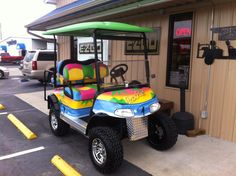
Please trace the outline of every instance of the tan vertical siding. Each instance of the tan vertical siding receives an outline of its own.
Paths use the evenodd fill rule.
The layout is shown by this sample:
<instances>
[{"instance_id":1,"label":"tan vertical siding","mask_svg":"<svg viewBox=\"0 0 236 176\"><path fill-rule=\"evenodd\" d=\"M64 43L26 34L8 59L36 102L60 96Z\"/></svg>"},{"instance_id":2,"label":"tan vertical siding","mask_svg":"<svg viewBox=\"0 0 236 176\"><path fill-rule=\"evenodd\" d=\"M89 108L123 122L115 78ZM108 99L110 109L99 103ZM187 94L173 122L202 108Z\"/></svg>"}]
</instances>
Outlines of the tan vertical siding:
<instances>
[{"instance_id":1,"label":"tan vertical siding","mask_svg":"<svg viewBox=\"0 0 236 176\"><path fill-rule=\"evenodd\" d=\"M234 78L236 74L236 61L232 60L215 60L214 64L211 66L211 70L208 101L208 119L201 119L200 114L204 107L205 101L205 95L207 83L207 76L209 67L205 64L203 59L196 58L197 52L197 47L198 43L208 43L211 39L211 31L210 33L212 9L211 7L203 7L205 8L191 9L194 13L192 53L190 76L190 88L186 92L186 109L194 114L195 118L195 126L204 128L209 135L232 141L236 141L236 90L235 92L236 82ZM168 36L169 14L165 15L147 15L140 18L130 20L129 23L150 27L161 27L160 55L156 55L150 56L150 68L151 74L155 74L156 78L151 80L151 86L160 98L162 98L174 101L175 105L174 111L179 111L179 93L178 89L166 87L165 85L166 77L167 51L168 41ZM215 7L215 13L214 26L217 27L236 25L236 3L235 2L222 5L222 4ZM124 46L113 42L113 49L117 49L112 54L113 59L122 57L129 58L138 58L141 56L122 56L118 51L123 51ZM219 47L225 50L224 55L228 55L227 49L224 42L217 41L218 36L214 34L214 40L216 40ZM132 66L137 67L134 63ZM232 45L236 44L234 41Z\"/></svg>"},{"instance_id":2,"label":"tan vertical siding","mask_svg":"<svg viewBox=\"0 0 236 176\"><path fill-rule=\"evenodd\" d=\"M69 59L70 57L70 38L68 37L62 36L58 36L58 41L59 47L58 51L60 52L58 52L59 58L60 60ZM57 3L57 8L64 6L77 0L58 0Z\"/></svg>"},{"instance_id":3,"label":"tan vertical siding","mask_svg":"<svg viewBox=\"0 0 236 176\"><path fill-rule=\"evenodd\" d=\"M60 36L58 36L59 50L58 49L59 59L61 60L70 59L70 37Z\"/></svg>"},{"instance_id":4,"label":"tan vertical siding","mask_svg":"<svg viewBox=\"0 0 236 176\"><path fill-rule=\"evenodd\" d=\"M209 135L233 141L233 132L235 128L235 111L236 104L235 99L236 93L233 89L235 82L232 76L233 72L232 71L234 66L235 61L225 60L215 60L214 64L211 67L211 72L209 93L208 100L208 113L209 115L207 119L201 119L200 113L204 105L208 68L202 60L196 58L196 53L193 57L192 77L191 84L192 84L191 97L191 111L195 116L197 124L201 127L206 129ZM210 31L211 17L211 8L207 8L205 9L197 10L196 13L195 40L193 49L196 50L197 48L197 43L206 43L210 41L211 35ZM214 26L219 27L235 25L233 22L234 11L236 3L230 3L215 7L215 13ZM214 40L216 40L219 47L225 50L224 55L228 55L225 43L217 40L218 36L214 34Z\"/></svg>"},{"instance_id":5,"label":"tan vertical siding","mask_svg":"<svg viewBox=\"0 0 236 176\"><path fill-rule=\"evenodd\" d=\"M233 138L234 132L236 128L235 124L236 120L236 95L235 91L236 85L236 81L235 77L236 73L236 62L234 61L229 61L228 68L228 70L225 82L226 82L224 94L223 105L222 118L222 122L220 132L221 136L220 137L227 140L236 140Z\"/></svg>"},{"instance_id":6,"label":"tan vertical siding","mask_svg":"<svg viewBox=\"0 0 236 176\"><path fill-rule=\"evenodd\" d=\"M209 87L208 106L208 118L204 119L200 117L201 110L203 110L205 102L205 95L207 83L207 76L209 67L205 64L203 59L196 58L197 52L197 47L198 43L208 43L211 39L211 34L210 30L211 24L211 13L212 7L206 6L194 9L194 6L189 9L183 9L178 13L193 11L194 15L192 53L190 75L190 85L189 90L186 91L186 109L194 114L195 118L195 126L206 129L208 135L217 137L236 142L236 81L235 77L236 73L236 60L215 60L214 64L211 67L211 71ZM175 102L174 112L179 110L179 90L175 88L165 87L166 77L167 55L168 39L169 15L167 10L167 14L162 15L158 14L143 15L136 18L134 17L126 20L126 22L143 26L152 27L161 27L160 55L150 55L150 68L151 74L155 74L156 78L151 80L151 86L157 94L159 98L170 100ZM214 26L216 27L231 26L236 26L236 2L215 5L215 13ZM120 60L141 59L143 56L133 55L124 55L124 42L111 42L111 58L114 60ZM60 58L66 59L70 57L69 41L69 37L59 37ZM125 78L131 78L135 74L137 70L144 76L144 70L139 68L141 68L143 63L129 63L128 66L133 68L133 71L127 74ZM219 47L225 50L224 55L228 55L225 43L216 40L219 38L215 34L214 39ZM58 7L74 1L75 0L58 0ZM236 42L232 42L233 46L236 46ZM115 66L114 64L109 67Z\"/></svg>"}]
</instances>

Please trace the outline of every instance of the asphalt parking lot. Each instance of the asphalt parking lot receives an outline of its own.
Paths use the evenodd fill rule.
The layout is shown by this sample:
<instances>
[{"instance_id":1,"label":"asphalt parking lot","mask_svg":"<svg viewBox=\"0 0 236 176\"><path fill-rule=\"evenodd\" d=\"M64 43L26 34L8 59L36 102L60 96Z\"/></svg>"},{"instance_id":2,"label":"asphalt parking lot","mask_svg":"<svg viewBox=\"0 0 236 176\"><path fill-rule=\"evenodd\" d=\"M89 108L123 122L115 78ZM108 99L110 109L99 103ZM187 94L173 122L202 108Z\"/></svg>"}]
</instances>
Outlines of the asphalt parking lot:
<instances>
[{"instance_id":1,"label":"asphalt parking lot","mask_svg":"<svg viewBox=\"0 0 236 176\"><path fill-rule=\"evenodd\" d=\"M0 79L0 94L13 94L30 92L39 91L43 90L43 86L39 81L35 80L29 80L23 76L18 68L20 66L16 65L9 64L5 66L9 69L10 73L10 77L7 79ZM0 65L2 65L1 63Z\"/></svg>"},{"instance_id":2,"label":"asphalt parking lot","mask_svg":"<svg viewBox=\"0 0 236 176\"><path fill-rule=\"evenodd\" d=\"M43 113L27 103L13 95L17 93L32 92L42 90L43 86L36 80L20 81L25 78L18 73L17 66L7 66L13 74L7 79L0 80L0 104L4 104L6 109L0 111L0 137L1 141L0 146L0 176L52 176L61 174L59 170L49 162L54 155L58 154L83 175L102 175L96 171L91 162L88 155L87 146L88 142L86 138L72 129L67 136L59 138L52 135L48 122L47 115ZM10 113L14 114L19 119L39 137L31 141L26 139L6 117ZM114 175L133 175L142 176L151 175L125 160L121 167ZM20 156L10 156L12 154L24 151L32 150L40 148L40 150Z\"/></svg>"},{"instance_id":3,"label":"asphalt parking lot","mask_svg":"<svg viewBox=\"0 0 236 176\"><path fill-rule=\"evenodd\" d=\"M23 101L12 95L0 95L0 100L5 99L4 104L7 108L7 112L13 114L30 128L38 137L31 141L24 138L24 137L7 118L7 114L0 115L0 136L1 140L0 149L0 156L4 156L10 154L40 147L45 147L43 150L12 158L0 161L0 176L6 176L21 175L27 176L36 175L49 176L58 175L60 172L55 167L51 165L50 160L54 155L58 154L78 170L83 175L100 175L93 167L90 161L87 150L87 139L72 129L70 134L64 137L60 138L53 136L49 128L48 119L46 115ZM141 169L126 161L115 175L150 175Z\"/></svg>"},{"instance_id":4,"label":"asphalt parking lot","mask_svg":"<svg viewBox=\"0 0 236 176\"><path fill-rule=\"evenodd\" d=\"M51 132L47 116L48 112L46 108L46 104L43 98L43 87L37 80L21 81L24 77L20 73L16 65L8 65L10 71L10 75L9 79L4 79L0 80L0 103L6 106L6 110L0 110L0 176L51 176L62 175L60 171L50 163L51 158L57 154L59 155L84 176L97 176L102 175L96 171L91 162L88 155L87 146L88 142L86 138L79 133L73 130L66 136L61 138L55 137ZM160 176L204 176L227 175L235 175L236 171L236 144L205 135L194 138L190 138L180 135L175 146L169 150L164 152L157 151L153 149L147 144L146 140L131 142L127 140L122 141L124 149L124 162L114 175L145 176L149 175ZM8 113L13 114L32 130L38 137L31 141L26 139L7 118ZM20 156L15 154L21 152ZM26 155L21 153L26 151Z\"/></svg>"}]
</instances>

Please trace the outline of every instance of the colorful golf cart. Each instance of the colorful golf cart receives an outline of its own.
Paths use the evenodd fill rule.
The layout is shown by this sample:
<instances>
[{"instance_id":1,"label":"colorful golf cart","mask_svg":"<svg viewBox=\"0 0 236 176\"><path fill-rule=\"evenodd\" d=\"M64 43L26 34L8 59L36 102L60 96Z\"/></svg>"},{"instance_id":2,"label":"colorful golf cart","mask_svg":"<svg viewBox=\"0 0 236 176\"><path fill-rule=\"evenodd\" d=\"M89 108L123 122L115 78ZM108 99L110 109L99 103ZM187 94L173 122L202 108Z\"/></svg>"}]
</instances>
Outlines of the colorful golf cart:
<instances>
[{"instance_id":1,"label":"colorful golf cart","mask_svg":"<svg viewBox=\"0 0 236 176\"><path fill-rule=\"evenodd\" d=\"M60 136L65 135L71 126L89 138L89 154L93 163L98 170L103 173L110 173L119 167L123 160L123 152L121 140L127 138L133 141L146 138L152 147L158 150L165 150L170 148L177 142L177 132L176 127L172 119L165 115L158 113L160 106L156 95L150 87L150 81L149 64L147 50L146 32L151 32L152 29L122 23L112 22L87 22L76 24L46 31L45 35L54 35L93 37L93 42L94 58L84 61L79 61L75 58L57 62L55 59L55 67L53 83L56 91L46 97L46 85L45 88L45 98L48 102L50 127L55 135ZM136 80L127 80L127 73L132 65L123 63L115 64L113 68L109 70L112 65L103 61L102 53L98 53L98 42L103 42L103 40L120 41L138 41L143 43L143 55L141 55L145 72L142 74L144 78L143 82ZM56 39L55 41L55 55L56 53ZM138 69L137 72L142 72Z\"/></svg>"}]
</instances>

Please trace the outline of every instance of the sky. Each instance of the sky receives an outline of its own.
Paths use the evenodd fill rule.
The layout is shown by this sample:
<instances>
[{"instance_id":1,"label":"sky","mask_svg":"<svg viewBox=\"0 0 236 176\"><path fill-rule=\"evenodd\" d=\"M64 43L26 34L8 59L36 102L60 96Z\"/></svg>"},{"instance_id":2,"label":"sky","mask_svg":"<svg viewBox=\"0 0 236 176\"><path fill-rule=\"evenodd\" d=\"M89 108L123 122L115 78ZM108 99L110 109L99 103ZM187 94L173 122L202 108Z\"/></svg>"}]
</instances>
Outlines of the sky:
<instances>
[{"instance_id":1,"label":"sky","mask_svg":"<svg viewBox=\"0 0 236 176\"><path fill-rule=\"evenodd\" d=\"M0 21L2 28L2 39L12 36L16 37L17 36L21 37L24 36L28 36L26 29L24 26L34 21L40 17L48 13L54 9L55 9L55 5L47 4L44 3L43 0L0 0Z\"/></svg>"}]
</instances>

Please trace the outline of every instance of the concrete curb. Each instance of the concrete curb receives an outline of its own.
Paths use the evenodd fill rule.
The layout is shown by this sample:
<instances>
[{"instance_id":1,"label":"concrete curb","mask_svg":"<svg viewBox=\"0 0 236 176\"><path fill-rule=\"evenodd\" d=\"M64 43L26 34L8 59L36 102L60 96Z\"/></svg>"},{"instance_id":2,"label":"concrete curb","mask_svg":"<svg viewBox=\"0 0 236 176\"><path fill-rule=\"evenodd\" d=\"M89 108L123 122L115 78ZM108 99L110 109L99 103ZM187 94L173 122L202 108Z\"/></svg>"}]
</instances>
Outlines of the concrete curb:
<instances>
[{"instance_id":1,"label":"concrete curb","mask_svg":"<svg viewBox=\"0 0 236 176\"><path fill-rule=\"evenodd\" d=\"M0 110L4 110L5 108L5 106L1 104L0 105Z\"/></svg>"},{"instance_id":2,"label":"concrete curb","mask_svg":"<svg viewBox=\"0 0 236 176\"><path fill-rule=\"evenodd\" d=\"M51 159L51 163L56 167L66 176L82 176L73 168L65 161L58 155L56 155Z\"/></svg>"},{"instance_id":3,"label":"concrete curb","mask_svg":"<svg viewBox=\"0 0 236 176\"><path fill-rule=\"evenodd\" d=\"M9 114L7 118L22 132L27 139L31 140L37 138L36 134L35 134L28 128L19 120L12 114Z\"/></svg>"}]
</instances>

